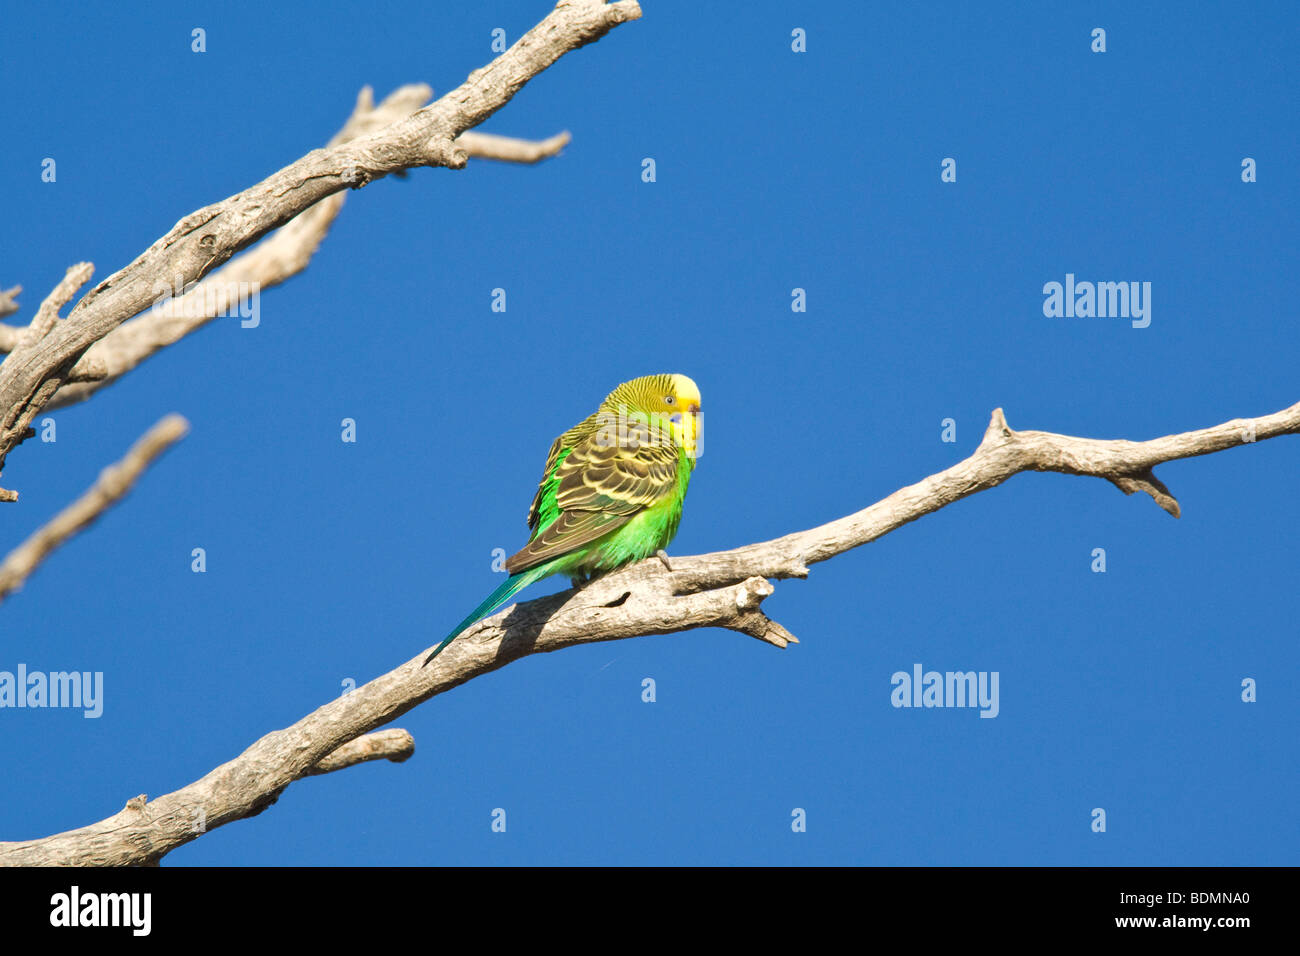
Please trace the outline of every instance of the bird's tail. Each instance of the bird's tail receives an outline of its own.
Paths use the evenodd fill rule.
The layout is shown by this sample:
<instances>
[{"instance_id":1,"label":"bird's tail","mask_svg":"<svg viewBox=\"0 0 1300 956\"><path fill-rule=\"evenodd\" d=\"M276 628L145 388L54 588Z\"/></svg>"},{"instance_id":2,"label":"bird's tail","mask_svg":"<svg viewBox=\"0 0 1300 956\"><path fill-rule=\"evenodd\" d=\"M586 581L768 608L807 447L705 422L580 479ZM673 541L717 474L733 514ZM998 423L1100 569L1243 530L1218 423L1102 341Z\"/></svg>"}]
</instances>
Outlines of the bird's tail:
<instances>
[{"instance_id":1,"label":"bird's tail","mask_svg":"<svg viewBox=\"0 0 1300 956\"><path fill-rule=\"evenodd\" d=\"M425 660L426 665L431 661L453 640L466 629L502 606L515 594L528 585L545 576L549 570L546 565L542 565L510 576L490 594L444 638Z\"/></svg>"}]
</instances>

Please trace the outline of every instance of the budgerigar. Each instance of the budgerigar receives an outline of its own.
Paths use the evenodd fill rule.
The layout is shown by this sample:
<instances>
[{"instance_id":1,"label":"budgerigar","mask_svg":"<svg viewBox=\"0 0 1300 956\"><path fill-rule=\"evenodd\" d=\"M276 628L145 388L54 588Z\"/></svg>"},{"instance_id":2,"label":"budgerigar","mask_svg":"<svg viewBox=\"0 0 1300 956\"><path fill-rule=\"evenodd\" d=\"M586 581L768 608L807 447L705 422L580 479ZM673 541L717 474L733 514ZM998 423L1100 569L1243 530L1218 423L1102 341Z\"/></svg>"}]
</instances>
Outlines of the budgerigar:
<instances>
[{"instance_id":1,"label":"budgerigar","mask_svg":"<svg viewBox=\"0 0 1300 956\"><path fill-rule=\"evenodd\" d=\"M555 439L551 447L541 481L528 512L529 543L505 562L509 577L447 635L425 660L427 664L464 630L496 610L527 585L554 574L566 574L578 583L662 551L675 535L681 518L683 502L700 448L700 393L694 381L682 374L661 374L636 378L617 387L601 403L596 412Z\"/></svg>"}]
</instances>

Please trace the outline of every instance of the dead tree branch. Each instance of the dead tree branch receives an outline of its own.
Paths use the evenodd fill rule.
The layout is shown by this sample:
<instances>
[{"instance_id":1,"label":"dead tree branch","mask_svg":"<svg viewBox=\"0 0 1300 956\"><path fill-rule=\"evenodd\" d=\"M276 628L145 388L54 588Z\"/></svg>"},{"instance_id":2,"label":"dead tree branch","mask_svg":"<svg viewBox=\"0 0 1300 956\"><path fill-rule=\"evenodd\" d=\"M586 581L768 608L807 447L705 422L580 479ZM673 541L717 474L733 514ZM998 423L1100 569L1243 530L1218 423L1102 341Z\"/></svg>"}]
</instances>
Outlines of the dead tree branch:
<instances>
[{"instance_id":1,"label":"dead tree branch","mask_svg":"<svg viewBox=\"0 0 1300 956\"><path fill-rule=\"evenodd\" d=\"M14 286L6 290L0 290L0 318L20 310L20 305L13 299L22 292L22 286ZM0 326L0 351L10 351L16 343L16 338L10 337L17 332L9 328Z\"/></svg>"},{"instance_id":2,"label":"dead tree branch","mask_svg":"<svg viewBox=\"0 0 1300 956\"><path fill-rule=\"evenodd\" d=\"M414 740L410 733L402 729L391 728L361 736L333 751L308 770L306 775L321 775L366 762L383 759L399 763L411 758L415 749Z\"/></svg>"},{"instance_id":3,"label":"dead tree branch","mask_svg":"<svg viewBox=\"0 0 1300 956\"><path fill-rule=\"evenodd\" d=\"M43 344L57 334L58 311L72 299L76 292L93 274L93 264L84 261L68 268L64 276L42 303L29 327L22 330L12 350L0 366L0 384L4 381L9 371L39 364L39 353ZM0 417L0 448L9 440L11 448L27 438L31 420L49 400L62 383L66 370L65 365L46 369L46 375L36 382L35 390ZM0 487L0 503L17 501L17 492ZM0 465L5 453L0 450Z\"/></svg>"},{"instance_id":4,"label":"dead tree branch","mask_svg":"<svg viewBox=\"0 0 1300 956\"><path fill-rule=\"evenodd\" d=\"M252 298L305 270L316 253L344 204L346 192L338 192L320 201L192 287L118 326L87 350L46 408L54 409L84 401L101 388L112 383L157 352L221 316L238 316ZM363 88L351 118L328 145L348 142L403 119L420 109L432 95L432 89L421 83L398 88L375 107L370 87ZM477 133L470 131L457 139L471 157L534 164L557 154L570 139L566 132L539 142Z\"/></svg>"},{"instance_id":5,"label":"dead tree branch","mask_svg":"<svg viewBox=\"0 0 1300 956\"><path fill-rule=\"evenodd\" d=\"M21 588L22 584L52 551L91 524L105 511L124 497L147 468L165 451L182 438L188 431L188 422L181 416L173 414L162 419L137 441L121 460L103 470L92 487L9 554L0 565L0 604L11 593Z\"/></svg>"},{"instance_id":6,"label":"dead tree branch","mask_svg":"<svg viewBox=\"0 0 1300 956\"><path fill-rule=\"evenodd\" d=\"M1048 471L1106 479L1127 493L1144 490L1165 510L1177 517L1179 506L1153 470L1158 465L1300 431L1299 403L1280 412L1141 442L1088 439L1036 431L1015 432L996 409L979 446L971 456L860 511L815 528L725 552L673 559L672 572L654 558L599 578L584 587L513 606L473 626L427 667L421 666L428 648L398 668L323 706L287 728L267 734L239 756L186 787L151 801L138 800L114 816L83 828L32 841L0 843L0 865L150 864L209 829L262 812L290 783L328 767L332 755L428 699L524 656L576 645L714 626L730 629L784 648L793 635L762 612L761 602L774 591L769 578L807 577L809 565L839 555L970 495L998 485L1022 471ZM346 764L355 750L343 750Z\"/></svg>"},{"instance_id":7,"label":"dead tree branch","mask_svg":"<svg viewBox=\"0 0 1300 956\"><path fill-rule=\"evenodd\" d=\"M464 83L430 105L370 133L311 152L251 188L189 214L134 261L105 280L80 300L65 319L30 347L11 353L0 367L0 469L35 417L64 383L90 347L159 300L159 282L186 290L235 255L328 197L350 188L358 188L391 174L422 166L464 168L471 151L456 140L507 104L523 86L565 54L597 40L622 23L639 18L641 11L635 0L561 0L545 18L491 63L471 73ZM90 381L107 376L106 368L96 363L80 372Z\"/></svg>"}]
</instances>

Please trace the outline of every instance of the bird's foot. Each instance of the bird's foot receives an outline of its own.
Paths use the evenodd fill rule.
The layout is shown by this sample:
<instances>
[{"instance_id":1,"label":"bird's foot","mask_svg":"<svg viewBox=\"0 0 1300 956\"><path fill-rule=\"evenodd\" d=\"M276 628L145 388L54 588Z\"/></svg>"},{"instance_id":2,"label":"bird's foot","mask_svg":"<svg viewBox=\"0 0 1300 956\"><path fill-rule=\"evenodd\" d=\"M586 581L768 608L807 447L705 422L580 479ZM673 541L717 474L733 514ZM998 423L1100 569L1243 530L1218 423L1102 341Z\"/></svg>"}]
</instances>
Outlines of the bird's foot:
<instances>
[{"instance_id":1,"label":"bird's foot","mask_svg":"<svg viewBox=\"0 0 1300 956\"><path fill-rule=\"evenodd\" d=\"M669 572L673 572L673 568L668 555L664 549L658 549L655 556L662 562L664 566Z\"/></svg>"}]
</instances>

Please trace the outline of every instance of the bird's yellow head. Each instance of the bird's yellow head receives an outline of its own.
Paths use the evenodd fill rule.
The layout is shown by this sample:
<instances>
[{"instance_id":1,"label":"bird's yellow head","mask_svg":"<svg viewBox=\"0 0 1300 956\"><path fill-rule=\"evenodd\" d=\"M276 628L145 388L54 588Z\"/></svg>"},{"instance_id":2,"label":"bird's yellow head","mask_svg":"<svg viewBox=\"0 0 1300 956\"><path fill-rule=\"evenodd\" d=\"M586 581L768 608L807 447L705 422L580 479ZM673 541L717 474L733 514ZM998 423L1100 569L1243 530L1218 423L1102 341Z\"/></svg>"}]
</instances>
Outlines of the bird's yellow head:
<instances>
[{"instance_id":1,"label":"bird's yellow head","mask_svg":"<svg viewBox=\"0 0 1300 956\"><path fill-rule=\"evenodd\" d=\"M698 458L702 450L701 415L701 398L698 386L690 377L680 374L662 374L641 377L622 384L607 396L601 406L601 413L618 416L621 421L631 417L648 425L653 433L657 430L667 433L675 444L686 451L691 458Z\"/></svg>"}]
</instances>

